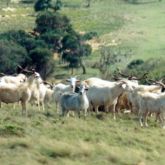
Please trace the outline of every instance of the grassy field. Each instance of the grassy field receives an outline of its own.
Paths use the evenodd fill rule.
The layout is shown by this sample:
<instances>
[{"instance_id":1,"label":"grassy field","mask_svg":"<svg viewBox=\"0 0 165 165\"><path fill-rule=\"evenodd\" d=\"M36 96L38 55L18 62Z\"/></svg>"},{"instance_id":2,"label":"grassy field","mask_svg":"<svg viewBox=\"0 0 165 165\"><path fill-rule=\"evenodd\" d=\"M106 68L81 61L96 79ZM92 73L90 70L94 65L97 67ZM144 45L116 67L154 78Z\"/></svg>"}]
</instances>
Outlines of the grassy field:
<instances>
[{"instance_id":1,"label":"grassy field","mask_svg":"<svg viewBox=\"0 0 165 165\"><path fill-rule=\"evenodd\" d=\"M35 108L30 107L28 113L28 117L23 117L21 114L20 108L13 110L12 106L8 105L1 108L0 119L0 149L1 153L0 158L1 165L19 165L23 164L28 165L32 164L34 165L45 164L50 165L54 164L61 165L106 165L114 164L119 165L143 165L148 164L153 165L157 164L164 165L165 159L164 155L165 135L165 131L159 127L159 124L154 123L153 118L149 121L150 127L148 128L140 128L136 116L123 114L119 114L116 121L113 120L111 114L102 114L98 115L92 114L88 114L88 116L85 120L82 116L79 120L78 116L65 119L60 119L53 107L48 109L48 112L40 112Z\"/></svg>"},{"instance_id":2,"label":"grassy field","mask_svg":"<svg viewBox=\"0 0 165 165\"><path fill-rule=\"evenodd\" d=\"M165 41L164 37L165 33L164 26L165 28L164 13L165 15L164 9L165 1L158 2L158 0L138 0L139 4L135 5L134 4L126 3L122 0L113 0L93 1L90 8L84 8L85 4L84 0L63 0L64 6L61 12L65 14L70 18L73 25L78 31L83 32L95 31L99 34L99 38L97 41L101 45L110 45L113 41L117 44L132 50L133 52L132 59L139 58L148 59L152 57L157 58L163 57L164 53L164 45ZM0 27L0 32L2 32L13 29L24 29L28 31L35 26L35 14L32 5L19 4L21 5L12 4L8 7L14 8L14 11L4 11L5 4L1 2L0 17L1 22Z\"/></svg>"},{"instance_id":3,"label":"grassy field","mask_svg":"<svg viewBox=\"0 0 165 165\"><path fill-rule=\"evenodd\" d=\"M5 105L0 110L0 165L39 165L43 164L48 165L122 165L165 165L165 159L164 153L165 147L165 130L160 128L159 124L154 122L154 117L149 120L149 128L140 128L137 117L133 115L119 114L116 121L112 120L111 113L107 114L101 113L100 115L90 114L85 118L71 117L66 119L62 119L56 114L56 110L54 105L45 112L39 112L36 107L28 107L28 117L22 117L20 107L14 108L10 105ZM65 5L61 12L67 15L70 19L77 31L82 32L96 31L100 36L91 43L95 48L91 56L86 60L87 66L87 75L81 75L81 79L92 76L100 76L99 71L89 66L99 60L100 56L99 46L104 45L116 45L132 51L132 55L125 65L133 59L141 58L145 60L152 58L163 58L165 47L165 23L164 19L165 11L165 1L159 2L156 0L138 0L139 4L135 5L126 3L122 0L93 0L90 8L85 8L84 0L63 0ZM31 5L19 4L10 4L10 8L15 10L5 11L6 5L0 1L0 33L14 29L23 29L29 31L35 26L35 14ZM63 69L57 67L54 76L60 78L69 77L70 71ZM80 75L82 69L77 69L74 74Z\"/></svg>"}]
</instances>

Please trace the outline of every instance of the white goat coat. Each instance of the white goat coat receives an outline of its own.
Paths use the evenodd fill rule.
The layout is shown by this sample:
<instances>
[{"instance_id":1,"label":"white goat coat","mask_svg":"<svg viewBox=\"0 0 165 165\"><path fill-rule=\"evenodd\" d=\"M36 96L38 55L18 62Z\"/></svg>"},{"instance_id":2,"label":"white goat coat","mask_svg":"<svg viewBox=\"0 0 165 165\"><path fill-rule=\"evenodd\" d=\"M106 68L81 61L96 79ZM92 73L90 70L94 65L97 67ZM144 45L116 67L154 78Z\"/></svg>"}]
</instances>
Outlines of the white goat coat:
<instances>
[{"instance_id":1,"label":"white goat coat","mask_svg":"<svg viewBox=\"0 0 165 165\"><path fill-rule=\"evenodd\" d=\"M165 93L159 93L161 94L148 92L143 93L145 92L138 92L138 96L139 110L139 117L140 125L143 126L142 119L143 117L144 119L145 126L148 126L147 121L147 116L149 112L153 113L154 112L155 114L156 112L159 117L159 119L163 127L164 122L163 124L163 120L164 120L163 114L165 111Z\"/></svg>"},{"instance_id":2,"label":"white goat coat","mask_svg":"<svg viewBox=\"0 0 165 165\"><path fill-rule=\"evenodd\" d=\"M132 90L131 86L130 88L125 84L122 83L124 82L116 83L112 86L105 86L101 87L95 86L89 88L87 94L87 96L91 105L95 108L96 112L98 112L98 107L102 105L104 105L106 111L108 111L109 107L113 105L113 109L114 119L116 118L115 115L115 107L117 102L118 96L126 90L128 90L126 89Z\"/></svg>"},{"instance_id":3,"label":"white goat coat","mask_svg":"<svg viewBox=\"0 0 165 165\"><path fill-rule=\"evenodd\" d=\"M87 110L89 107L89 103L88 99L86 95L86 92L85 92L81 94L79 93L65 93L61 96L60 103L62 114L63 116L70 111L74 111L78 113L78 114L80 118L80 111L84 111L84 115L86 116Z\"/></svg>"},{"instance_id":4,"label":"white goat coat","mask_svg":"<svg viewBox=\"0 0 165 165\"><path fill-rule=\"evenodd\" d=\"M0 78L0 82L7 83L12 83L18 85L21 83L25 82L27 78L24 74L21 73L16 76L4 76Z\"/></svg>"}]
</instances>

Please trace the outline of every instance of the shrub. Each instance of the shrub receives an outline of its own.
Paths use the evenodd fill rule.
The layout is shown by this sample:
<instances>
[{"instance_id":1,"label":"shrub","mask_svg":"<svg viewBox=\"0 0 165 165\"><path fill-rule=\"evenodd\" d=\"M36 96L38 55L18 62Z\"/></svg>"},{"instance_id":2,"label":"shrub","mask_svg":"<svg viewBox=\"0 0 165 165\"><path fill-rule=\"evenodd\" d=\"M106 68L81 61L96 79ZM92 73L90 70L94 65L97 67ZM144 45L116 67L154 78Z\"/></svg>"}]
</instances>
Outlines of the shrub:
<instances>
[{"instance_id":1,"label":"shrub","mask_svg":"<svg viewBox=\"0 0 165 165\"><path fill-rule=\"evenodd\" d=\"M164 66L165 60L163 59L150 59L146 61L144 61L141 63L141 59L139 62L140 63L142 64L136 65L138 64L132 65L135 66L131 68L129 67L126 68L125 71L126 72L129 74L137 75L141 75L147 72L149 73L148 76L148 78L150 78L158 80L162 78L164 78L165 74L164 75L165 71L165 64Z\"/></svg>"},{"instance_id":2,"label":"shrub","mask_svg":"<svg viewBox=\"0 0 165 165\"><path fill-rule=\"evenodd\" d=\"M0 68L0 72L3 72L8 74L12 74L16 72L17 67L18 63L19 65L23 65L28 61L30 61L29 57L28 57L26 49L18 44L12 41L4 40L0 40Z\"/></svg>"},{"instance_id":3,"label":"shrub","mask_svg":"<svg viewBox=\"0 0 165 165\"><path fill-rule=\"evenodd\" d=\"M49 74L51 73L54 68L54 66L52 62L53 60L53 56L52 52L49 49L45 48L41 48L39 47L35 49L31 51L30 50L29 56L31 59L31 65L33 65L36 69L37 70L41 73L41 76L45 79L48 75Z\"/></svg>"},{"instance_id":4,"label":"shrub","mask_svg":"<svg viewBox=\"0 0 165 165\"><path fill-rule=\"evenodd\" d=\"M90 40L94 38L94 37L98 37L98 36L97 32L90 32L86 33L82 36L83 40Z\"/></svg>"},{"instance_id":5,"label":"shrub","mask_svg":"<svg viewBox=\"0 0 165 165\"><path fill-rule=\"evenodd\" d=\"M132 69L138 67L136 66L141 65L145 62L144 61L140 59L137 59L132 61L126 66L130 69Z\"/></svg>"},{"instance_id":6,"label":"shrub","mask_svg":"<svg viewBox=\"0 0 165 165\"><path fill-rule=\"evenodd\" d=\"M54 31L55 29L55 31L64 33L68 31L71 27L70 21L67 17L56 12L56 13L51 12L49 11L45 11L47 12L43 12L39 14L38 15L36 21L36 26L35 31L39 32L41 34L47 32Z\"/></svg>"}]
</instances>

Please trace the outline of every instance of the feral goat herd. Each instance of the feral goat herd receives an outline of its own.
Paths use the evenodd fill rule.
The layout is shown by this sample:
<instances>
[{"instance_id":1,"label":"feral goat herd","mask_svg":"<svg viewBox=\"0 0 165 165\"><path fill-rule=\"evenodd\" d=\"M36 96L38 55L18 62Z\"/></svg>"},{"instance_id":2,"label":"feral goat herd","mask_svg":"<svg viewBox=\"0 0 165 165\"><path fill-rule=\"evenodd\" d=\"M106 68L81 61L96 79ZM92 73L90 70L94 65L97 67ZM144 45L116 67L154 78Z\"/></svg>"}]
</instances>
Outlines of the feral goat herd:
<instances>
[{"instance_id":1,"label":"feral goat herd","mask_svg":"<svg viewBox=\"0 0 165 165\"><path fill-rule=\"evenodd\" d=\"M132 76L126 76L120 73L123 78L115 77L115 81L110 81L99 78L94 77L81 81L74 77L67 79L68 85L61 83L55 84L51 84L47 82L43 81L39 73L35 72L35 70L30 70L22 69L23 72L15 76L9 76L5 75L0 78L0 105L1 107L1 102L6 103L15 103L20 102L22 107L22 114L25 115L27 114L27 103L36 104L39 110L45 110L45 104L48 106L50 102L54 102L56 106L57 113L61 116L68 116L70 111L76 112L80 118L80 112L83 111L85 117L89 111L94 111L98 113L103 110L107 112L111 111L113 114L113 118L116 119L116 112L129 112L137 114L139 118L140 125L148 127L147 119L151 114L155 114L156 118L155 119L160 121L161 126L164 127L164 118L163 114L165 110L165 84L161 81L156 81L150 80L152 83L152 85L142 85L138 83L138 79L147 78L145 73L141 78L137 78ZM24 73L28 73L28 75Z\"/></svg>"}]
</instances>

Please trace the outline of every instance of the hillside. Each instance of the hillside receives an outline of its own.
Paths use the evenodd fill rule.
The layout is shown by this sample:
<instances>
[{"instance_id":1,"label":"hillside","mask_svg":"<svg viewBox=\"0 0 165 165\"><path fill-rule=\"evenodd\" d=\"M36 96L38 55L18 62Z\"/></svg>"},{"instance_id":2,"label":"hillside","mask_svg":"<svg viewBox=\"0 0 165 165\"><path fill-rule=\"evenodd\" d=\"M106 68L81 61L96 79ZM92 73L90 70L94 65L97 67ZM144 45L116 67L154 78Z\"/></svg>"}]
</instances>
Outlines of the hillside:
<instances>
[{"instance_id":1,"label":"hillside","mask_svg":"<svg viewBox=\"0 0 165 165\"><path fill-rule=\"evenodd\" d=\"M126 114L120 114L115 122L113 119L111 114L102 114L98 115L94 114L89 114L85 120L83 117L79 119L77 116L64 119L60 119L56 112L53 104L47 111L49 112L39 112L37 108L35 107L28 106L28 117L22 117L20 107L15 109L10 105L5 106L3 105L0 116L0 153L1 151L0 161L2 165L22 165L20 164L29 165L43 165L41 164L50 165L107 165L111 164L120 165L156 165L154 164L164 165L165 159L164 155L165 135L165 131L156 123L154 123L154 117L150 119L149 128L140 128L137 117Z\"/></svg>"},{"instance_id":2,"label":"hillside","mask_svg":"<svg viewBox=\"0 0 165 165\"><path fill-rule=\"evenodd\" d=\"M91 111L84 120L83 113L79 119L77 115L66 118L60 118L53 102L50 107L46 107L45 112L41 111L35 106L28 105L28 116L26 117L21 115L21 106L17 104L15 109L11 104L2 104L0 111L0 165L165 165L165 159L164 153L165 149L165 130L160 127L160 123L155 123L155 115L148 119L149 128L140 128L138 115L119 113L114 121L111 113L106 113L100 112L98 115ZM81 69L76 69L73 73L83 79L92 76L100 76L100 72L92 66L97 65L100 58L100 48L103 46L109 46L113 48L120 48L126 50L131 50L131 57L127 59L123 62L121 67L125 67L128 63L134 59L140 59L147 60L151 58L158 59L164 57L165 41L165 23L164 19L165 11L165 1L151 0L138 0L138 5L127 3L123 0L93 0L90 8L86 8L84 0L63 0L64 6L61 11L69 17L76 30L81 33L88 32L97 32L98 37L89 42L93 48L92 54L85 59L87 67L87 75L81 75ZM4 0L0 1L0 34L9 30L13 30L23 29L29 32L35 25L35 18L36 14L33 10L33 4L11 4L7 8ZM54 81L54 78L59 81L70 76L71 72L67 69L65 65L59 65L58 58L55 59L56 66L55 71L49 81ZM165 69L162 63L161 70Z\"/></svg>"},{"instance_id":3,"label":"hillside","mask_svg":"<svg viewBox=\"0 0 165 165\"><path fill-rule=\"evenodd\" d=\"M126 3L121 0L115 0L93 1L90 8L85 8L84 5L85 5L83 0L72 1L64 0L65 5L62 10L62 13L66 14L70 19L76 29L81 32L86 32L93 31L99 33L99 45L110 45L115 42L115 43L129 48L133 50L134 58L140 58L147 59L153 57L160 58L158 57L163 57L164 47L164 36L165 32L164 27L165 27L164 16L164 6L165 2L159 2L156 0L151 1L149 0L139 0L137 5ZM11 4L9 10L5 9L5 4L1 4L0 17L1 22L0 27L0 32L13 29L26 29L27 31L34 27L35 14L31 5L23 4L19 5L15 4Z\"/></svg>"}]
</instances>

